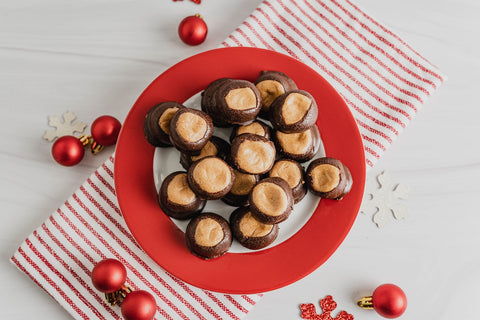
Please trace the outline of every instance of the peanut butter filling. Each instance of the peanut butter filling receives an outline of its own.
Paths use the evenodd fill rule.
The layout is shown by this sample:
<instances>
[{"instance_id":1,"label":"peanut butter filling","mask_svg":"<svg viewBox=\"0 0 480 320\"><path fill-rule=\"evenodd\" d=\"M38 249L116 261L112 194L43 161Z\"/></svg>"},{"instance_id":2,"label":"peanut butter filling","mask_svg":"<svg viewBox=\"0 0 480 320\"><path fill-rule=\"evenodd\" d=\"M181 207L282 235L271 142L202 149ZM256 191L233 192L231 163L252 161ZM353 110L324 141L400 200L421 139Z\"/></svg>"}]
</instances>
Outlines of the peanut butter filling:
<instances>
[{"instance_id":1,"label":"peanut butter filling","mask_svg":"<svg viewBox=\"0 0 480 320\"><path fill-rule=\"evenodd\" d=\"M261 212L267 215L272 216L278 216L284 213L287 208L288 203L288 199L286 194L284 190L279 186L273 183L268 182L264 182L256 185L252 192L252 200Z\"/></svg>"},{"instance_id":2,"label":"peanut butter filling","mask_svg":"<svg viewBox=\"0 0 480 320\"><path fill-rule=\"evenodd\" d=\"M263 141L254 141L246 140L241 143L236 156L236 160L240 168L250 173L254 174L258 174L263 172L269 169L273 163L275 159L275 151L274 147L270 144Z\"/></svg>"},{"instance_id":3,"label":"peanut butter filling","mask_svg":"<svg viewBox=\"0 0 480 320\"><path fill-rule=\"evenodd\" d=\"M301 155L309 152L312 147L313 142L312 131L307 129L306 131L297 133L284 133L277 130L277 138L283 150L288 153L293 154L297 154Z\"/></svg>"},{"instance_id":4,"label":"peanut butter filling","mask_svg":"<svg viewBox=\"0 0 480 320\"><path fill-rule=\"evenodd\" d=\"M328 164L322 164L313 168L310 174L312 178L313 183L312 185L313 189L319 192L328 192L334 189L339 184L340 180L340 170L336 167L332 165Z\"/></svg>"},{"instance_id":5,"label":"peanut butter filling","mask_svg":"<svg viewBox=\"0 0 480 320\"><path fill-rule=\"evenodd\" d=\"M193 162L208 156L216 156L218 152L217 148L212 142L208 141L206 145L202 148L199 155L197 156L191 156L191 159Z\"/></svg>"},{"instance_id":6,"label":"peanut butter filling","mask_svg":"<svg viewBox=\"0 0 480 320\"><path fill-rule=\"evenodd\" d=\"M273 225L264 224L258 221L252 216L251 212L247 212L241 219L239 225L240 232L247 237L263 237L270 233L273 227Z\"/></svg>"},{"instance_id":7,"label":"peanut butter filling","mask_svg":"<svg viewBox=\"0 0 480 320\"><path fill-rule=\"evenodd\" d=\"M228 165L218 158L208 158L199 162L195 167L193 171L193 178L200 187L205 191L209 193L214 193L222 191L229 185L232 180L232 177L230 169Z\"/></svg>"},{"instance_id":8,"label":"peanut butter filling","mask_svg":"<svg viewBox=\"0 0 480 320\"><path fill-rule=\"evenodd\" d=\"M309 97L299 93L292 93L287 96L284 102L282 109L282 116L284 121L287 125L295 123L301 121L311 107L312 101Z\"/></svg>"},{"instance_id":9,"label":"peanut butter filling","mask_svg":"<svg viewBox=\"0 0 480 320\"><path fill-rule=\"evenodd\" d=\"M158 121L158 123L163 132L164 132L167 134L169 134L170 122L173 117L178 110L179 108L177 107L173 107L175 108L167 108L160 117Z\"/></svg>"},{"instance_id":10,"label":"peanut butter filling","mask_svg":"<svg viewBox=\"0 0 480 320\"><path fill-rule=\"evenodd\" d=\"M246 174L240 172L236 170L234 170L235 177L230 193L237 195L247 195L251 190L256 183L256 180L254 175Z\"/></svg>"},{"instance_id":11,"label":"peanut butter filling","mask_svg":"<svg viewBox=\"0 0 480 320\"><path fill-rule=\"evenodd\" d=\"M204 137L207 130L207 124L204 118L198 115L194 114L190 112L185 112L180 115L177 122L177 130L180 136L184 139L189 142L195 142L199 140Z\"/></svg>"},{"instance_id":12,"label":"peanut butter filling","mask_svg":"<svg viewBox=\"0 0 480 320\"><path fill-rule=\"evenodd\" d=\"M265 131L262 125L257 122L252 122L251 124L240 126L237 131L237 135L239 135L245 133L250 133L262 136L265 136Z\"/></svg>"},{"instance_id":13,"label":"peanut butter filling","mask_svg":"<svg viewBox=\"0 0 480 320\"><path fill-rule=\"evenodd\" d=\"M267 112L270 106L275 99L279 96L285 93L284 87L280 82L273 80L265 80L256 84L256 86L259 91L261 95L263 108Z\"/></svg>"},{"instance_id":14,"label":"peanut butter filling","mask_svg":"<svg viewBox=\"0 0 480 320\"><path fill-rule=\"evenodd\" d=\"M167 199L171 202L180 205L188 205L194 201L195 201L196 197L195 193L191 190L187 182L187 174L183 173L175 176L170 182L167 187Z\"/></svg>"},{"instance_id":15,"label":"peanut butter filling","mask_svg":"<svg viewBox=\"0 0 480 320\"><path fill-rule=\"evenodd\" d=\"M217 245L223 239L224 235L221 225L215 220L210 218L206 218L199 221L195 230L194 237L196 243L201 246L210 247Z\"/></svg>"},{"instance_id":16,"label":"peanut butter filling","mask_svg":"<svg viewBox=\"0 0 480 320\"><path fill-rule=\"evenodd\" d=\"M254 92L251 88L246 87L244 88L233 89L228 92L225 98L225 100L229 108L236 110L246 110L251 109L256 107L257 101L256 96Z\"/></svg>"},{"instance_id":17,"label":"peanut butter filling","mask_svg":"<svg viewBox=\"0 0 480 320\"><path fill-rule=\"evenodd\" d=\"M270 173L270 177L279 177L283 179L288 182L290 188L293 188L300 184L302 179L302 174L297 165L289 161L278 161L273 167Z\"/></svg>"}]
</instances>

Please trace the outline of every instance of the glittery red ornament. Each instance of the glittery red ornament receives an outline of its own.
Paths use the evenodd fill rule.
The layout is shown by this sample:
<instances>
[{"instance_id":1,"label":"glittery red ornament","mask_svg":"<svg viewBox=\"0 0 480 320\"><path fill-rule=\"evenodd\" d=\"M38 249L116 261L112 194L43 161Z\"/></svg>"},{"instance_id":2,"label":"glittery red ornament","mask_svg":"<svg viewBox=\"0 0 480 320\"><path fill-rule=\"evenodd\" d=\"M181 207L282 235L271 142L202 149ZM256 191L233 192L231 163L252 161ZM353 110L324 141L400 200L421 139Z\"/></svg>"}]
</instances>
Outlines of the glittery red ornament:
<instances>
[{"instance_id":1,"label":"glittery red ornament","mask_svg":"<svg viewBox=\"0 0 480 320\"><path fill-rule=\"evenodd\" d=\"M352 320L355 318L350 314L345 311L340 311L334 319L331 315L331 312L336 309L337 303L333 299L330 294L323 299L320 300L320 305L322 310L322 314L317 314L314 304L300 304L301 313L301 317L304 319L321 320Z\"/></svg>"},{"instance_id":2,"label":"glittery red ornament","mask_svg":"<svg viewBox=\"0 0 480 320\"><path fill-rule=\"evenodd\" d=\"M94 287L98 290L104 293L111 293L120 290L124 284L126 280L127 275L127 271L123 264L119 261L115 259L104 259L95 265L92 271L91 277Z\"/></svg>"},{"instance_id":3,"label":"glittery red ornament","mask_svg":"<svg viewBox=\"0 0 480 320\"><path fill-rule=\"evenodd\" d=\"M195 15L186 17L180 23L178 29L178 33L181 40L185 43L191 45L198 45L204 42L206 38L208 30L207 25L199 13Z\"/></svg>"},{"instance_id":4,"label":"glittery red ornament","mask_svg":"<svg viewBox=\"0 0 480 320\"><path fill-rule=\"evenodd\" d=\"M150 320L154 317L156 310L156 303L154 297L146 291L140 290L138 291L134 291L128 294L121 304L121 313L125 320Z\"/></svg>"},{"instance_id":5,"label":"glittery red ornament","mask_svg":"<svg viewBox=\"0 0 480 320\"><path fill-rule=\"evenodd\" d=\"M120 121L111 116L105 115L97 118L92 124L91 128L91 132L92 138L102 146L109 146L115 144L117 140L121 127Z\"/></svg>"},{"instance_id":6,"label":"glittery red ornament","mask_svg":"<svg viewBox=\"0 0 480 320\"><path fill-rule=\"evenodd\" d=\"M201 0L190 0L193 2L197 4L200 4L201 2ZM182 0L173 0L174 2L179 1L184 1Z\"/></svg>"},{"instance_id":7,"label":"glittery red ornament","mask_svg":"<svg viewBox=\"0 0 480 320\"><path fill-rule=\"evenodd\" d=\"M51 153L56 162L62 165L67 166L72 166L78 164L82 159L84 155L84 147L81 141L77 138L73 136L68 135L59 138L55 141L52 147Z\"/></svg>"},{"instance_id":8,"label":"glittery red ornament","mask_svg":"<svg viewBox=\"0 0 480 320\"><path fill-rule=\"evenodd\" d=\"M402 315L406 309L407 305L407 299L405 294L402 289L397 286L393 284L383 284L376 288L372 295L373 296L364 297L357 302L359 306L365 309L373 309L380 315L386 318L396 318Z\"/></svg>"}]
</instances>

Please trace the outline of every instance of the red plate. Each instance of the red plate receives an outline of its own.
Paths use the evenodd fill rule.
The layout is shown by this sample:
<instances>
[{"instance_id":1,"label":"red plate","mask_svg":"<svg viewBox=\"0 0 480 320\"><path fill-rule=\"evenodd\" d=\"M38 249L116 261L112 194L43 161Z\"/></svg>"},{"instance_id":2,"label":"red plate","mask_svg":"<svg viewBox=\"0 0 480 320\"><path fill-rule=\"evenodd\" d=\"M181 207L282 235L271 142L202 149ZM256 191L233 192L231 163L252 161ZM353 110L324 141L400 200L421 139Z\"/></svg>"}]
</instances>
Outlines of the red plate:
<instances>
[{"instance_id":1,"label":"red plate","mask_svg":"<svg viewBox=\"0 0 480 320\"><path fill-rule=\"evenodd\" d=\"M291 284L312 272L329 258L347 235L356 217L362 200L365 180L365 161L362 141L354 119L344 101L328 82L306 65L285 55L263 49L249 48L223 48L198 54L180 62L167 70L151 83L134 104L124 123L117 143L115 161L115 187L121 211L133 236L148 255L168 272L188 283L201 288L224 293L239 294L258 293L272 290ZM244 79L254 81L261 70L277 70L288 74L300 88L311 93L316 100L319 108L318 126L327 156L338 158L349 167L354 181L351 192L340 201L322 200L308 222L293 236L276 246L262 251L247 253L228 253L219 258L207 261L199 258L190 253L185 243L184 233L158 208L157 193L154 183L152 163L155 149L144 139L143 126L145 116L151 107L159 102L170 100L182 102L204 89L213 80L223 77Z\"/></svg>"}]
</instances>

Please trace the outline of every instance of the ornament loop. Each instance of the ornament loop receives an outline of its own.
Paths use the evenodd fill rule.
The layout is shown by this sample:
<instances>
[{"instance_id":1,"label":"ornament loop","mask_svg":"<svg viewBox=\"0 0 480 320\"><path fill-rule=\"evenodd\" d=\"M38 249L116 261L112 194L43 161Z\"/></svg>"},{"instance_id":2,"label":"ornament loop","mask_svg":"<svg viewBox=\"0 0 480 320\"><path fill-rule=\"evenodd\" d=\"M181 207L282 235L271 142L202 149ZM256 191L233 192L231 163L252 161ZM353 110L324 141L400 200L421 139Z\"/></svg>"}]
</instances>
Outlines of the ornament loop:
<instances>
[{"instance_id":1,"label":"ornament loop","mask_svg":"<svg viewBox=\"0 0 480 320\"><path fill-rule=\"evenodd\" d=\"M357 305L362 308L365 309L369 309L369 310L374 308L373 305L373 297L371 296L365 296L367 297L363 297L357 301Z\"/></svg>"},{"instance_id":2,"label":"ornament loop","mask_svg":"<svg viewBox=\"0 0 480 320\"><path fill-rule=\"evenodd\" d=\"M89 136L85 134L84 134L79 137L78 138L84 147L88 145L89 143L90 145L91 140L91 136Z\"/></svg>"},{"instance_id":3,"label":"ornament loop","mask_svg":"<svg viewBox=\"0 0 480 320\"><path fill-rule=\"evenodd\" d=\"M91 147L91 153L95 155L99 153L99 152L103 150L104 146L100 144L92 139Z\"/></svg>"},{"instance_id":4,"label":"ornament loop","mask_svg":"<svg viewBox=\"0 0 480 320\"><path fill-rule=\"evenodd\" d=\"M127 295L133 291L129 286L123 285L120 289L114 292L109 293L105 293L105 298L108 303L112 306L114 306L117 304L121 304Z\"/></svg>"}]
</instances>

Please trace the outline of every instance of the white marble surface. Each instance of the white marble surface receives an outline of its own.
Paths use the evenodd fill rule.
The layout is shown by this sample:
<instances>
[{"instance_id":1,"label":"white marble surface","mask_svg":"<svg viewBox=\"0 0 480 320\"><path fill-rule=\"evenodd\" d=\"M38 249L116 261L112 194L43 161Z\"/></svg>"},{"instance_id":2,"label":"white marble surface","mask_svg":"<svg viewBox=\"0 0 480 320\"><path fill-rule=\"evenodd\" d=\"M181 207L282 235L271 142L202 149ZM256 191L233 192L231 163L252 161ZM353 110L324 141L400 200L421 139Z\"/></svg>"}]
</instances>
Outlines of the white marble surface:
<instances>
[{"instance_id":1,"label":"white marble surface","mask_svg":"<svg viewBox=\"0 0 480 320\"><path fill-rule=\"evenodd\" d=\"M108 151L95 157L88 154L82 163L74 168L64 168L53 162L50 155L51 144L40 139L47 125L46 117L72 109L82 121L90 123L101 114L110 114L122 120L141 91L159 74L174 63L195 53L214 48L256 7L260 0L227 1L223 0L206 0L199 6L187 1L156 0L136 1L89 0L77 1L43 0L1 0L0 5L0 150L1 248L0 271L2 319L68 319L69 315L46 294L7 261L23 239L46 219L108 156ZM407 204L410 216L406 221L396 221L379 230L368 216L361 214L344 243L328 262L310 275L294 284L267 294L248 316L249 320L272 319L299 319L299 303L314 302L331 293L338 303L338 310L343 309L355 315L355 319L381 319L372 311L362 311L354 302L383 282L393 282L405 289L410 303L403 319L477 319L480 296L480 217L478 203L480 171L478 81L480 70L480 3L476 0L355 0L365 10L390 27L448 75L449 79L427 103L414 120L369 174L389 170L396 180L409 186L411 191ZM208 40L199 47L188 47L179 41L175 29L182 18L199 11L209 24Z\"/></svg>"}]
</instances>

